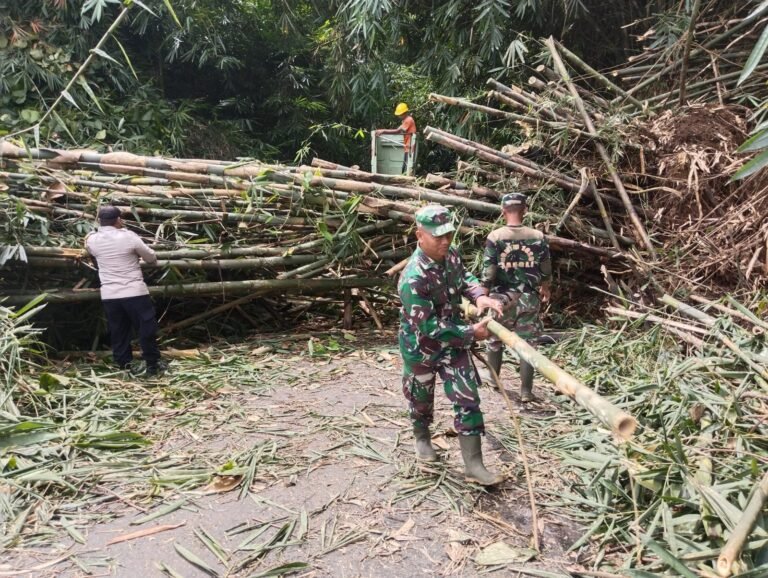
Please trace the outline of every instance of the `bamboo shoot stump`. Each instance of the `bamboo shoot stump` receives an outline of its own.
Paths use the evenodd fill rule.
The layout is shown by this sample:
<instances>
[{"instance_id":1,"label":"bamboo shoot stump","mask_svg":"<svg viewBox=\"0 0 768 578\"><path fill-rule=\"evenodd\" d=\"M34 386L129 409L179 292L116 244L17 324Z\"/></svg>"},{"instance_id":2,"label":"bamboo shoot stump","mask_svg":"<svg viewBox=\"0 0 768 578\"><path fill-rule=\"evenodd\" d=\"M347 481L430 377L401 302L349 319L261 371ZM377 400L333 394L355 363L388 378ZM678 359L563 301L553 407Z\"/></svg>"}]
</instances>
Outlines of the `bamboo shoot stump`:
<instances>
[{"instance_id":1,"label":"bamboo shoot stump","mask_svg":"<svg viewBox=\"0 0 768 578\"><path fill-rule=\"evenodd\" d=\"M569 397L589 412L614 433L620 441L626 441L632 438L637 426L637 422L635 418L614 405L588 387L531 346L523 339L514 332L509 330L495 320L491 320L487 326L490 332L499 338L505 345L513 350L549 380L559 392ZM465 300L462 305L466 315L475 317L478 313L478 309Z\"/></svg>"}]
</instances>

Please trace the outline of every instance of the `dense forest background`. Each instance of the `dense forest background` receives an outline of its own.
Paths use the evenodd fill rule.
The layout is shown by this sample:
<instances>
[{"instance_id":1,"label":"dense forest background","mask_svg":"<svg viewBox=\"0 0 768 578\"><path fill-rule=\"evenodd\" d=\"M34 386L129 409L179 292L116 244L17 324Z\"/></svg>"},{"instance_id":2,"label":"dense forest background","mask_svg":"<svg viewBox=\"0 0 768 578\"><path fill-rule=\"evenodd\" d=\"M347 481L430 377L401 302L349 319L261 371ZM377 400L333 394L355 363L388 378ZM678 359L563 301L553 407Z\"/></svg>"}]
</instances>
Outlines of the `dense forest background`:
<instances>
[{"instance_id":1,"label":"dense forest background","mask_svg":"<svg viewBox=\"0 0 768 578\"><path fill-rule=\"evenodd\" d=\"M471 114L442 109L426 100L431 90L450 95L477 95L489 73L505 81L527 76L522 65L538 63L538 37L552 34L599 69L617 65L639 50L635 40L653 21L659 41L673 44L687 29L690 7L687 0L300 0L134 0L126 18L96 54L85 74L65 93L66 101L47 118L38 135L26 134L46 145L66 148L92 146L150 154L230 159L241 156L287 161L302 160L318 155L338 162L368 166L368 130L397 123L391 112L398 101L409 102L420 126L448 122L469 134L487 129L487 120L473 124ZM116 0L0 0L0 137L38 122L124 7ZM426 149L421 162L438 168L445 152ZM517 135L501 134L496 137L512 142Z\"/></svg>"}]
</instances>

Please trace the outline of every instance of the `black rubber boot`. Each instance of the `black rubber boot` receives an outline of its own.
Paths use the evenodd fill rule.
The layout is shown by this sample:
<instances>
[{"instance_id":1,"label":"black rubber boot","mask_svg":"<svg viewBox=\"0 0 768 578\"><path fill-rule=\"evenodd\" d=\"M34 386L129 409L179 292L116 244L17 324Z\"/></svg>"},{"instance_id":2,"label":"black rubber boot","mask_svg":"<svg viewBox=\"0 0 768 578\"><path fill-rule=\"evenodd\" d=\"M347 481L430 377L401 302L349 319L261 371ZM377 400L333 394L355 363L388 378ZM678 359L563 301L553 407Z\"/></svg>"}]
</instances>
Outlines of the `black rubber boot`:
<instances>
[{"instance_id":1,"label":"black rubber boot","mask_svg":"<svg viewBox=\"0 0 768 578\"><path fill-rule=\"evenodd\" d=\"M417 460L427 462L433 462L438 461L438 455L431 443L431 436L428 428L424 428L419 426L414 426L413 431L415 442L416 454Z\"/></svg>"},{"instance_id":2,"label":"black rubber boot","mask_svg":"<svg viewBox=\"0 0 768 578\"><path fill-rule=\"evenodd\" d=\"M535 399L532 392L534 373L534 369L532 365L526 361L521 359L520 362L519 372L521 384L520 395L522 402L529 402Z\"/></svg>"},{"instance_id":3,"label":"black rubber boot","mask_svg":"<svg viewBox=\"0 0 768 578\"><path fill-rule=\"evenodd\" d=\"M486 352L485 356L489 366L482 364L478 364L478 371L481 381L495 388L496 387L496 383L488 366L494 370L499 378L501 369L503 356L503 350L495 351L486 348Z\"/></svg>"},{"instance_id":4,"label":"black rubber boot","mask_svg":"<svg viewBox=\"0 0 768 578\"><path fill-rule=\"evenodd\" d=\"M491 369L495 372L497 377L500 381L501 370L503 358L503 348L496 351L487 349L486 353L486 357L489 365ZM497 383L493 380L493 376L491 376L490 382L495 388Z\"/></svg>"},{"instance_id":5,"label":"black rubber boot","mask_svg":"<svg viewBox=\"0 0 768 578\"><path fill-rule=\"evenodd\" d=\"M481 436L477 435L459 435L460 446L465 466L465 477L466 481L473 482L485 486L492 486L501 483L505 478L501 475L492 473L486 469L483 462L481 444Z\"/></svg>"}]
</instances>

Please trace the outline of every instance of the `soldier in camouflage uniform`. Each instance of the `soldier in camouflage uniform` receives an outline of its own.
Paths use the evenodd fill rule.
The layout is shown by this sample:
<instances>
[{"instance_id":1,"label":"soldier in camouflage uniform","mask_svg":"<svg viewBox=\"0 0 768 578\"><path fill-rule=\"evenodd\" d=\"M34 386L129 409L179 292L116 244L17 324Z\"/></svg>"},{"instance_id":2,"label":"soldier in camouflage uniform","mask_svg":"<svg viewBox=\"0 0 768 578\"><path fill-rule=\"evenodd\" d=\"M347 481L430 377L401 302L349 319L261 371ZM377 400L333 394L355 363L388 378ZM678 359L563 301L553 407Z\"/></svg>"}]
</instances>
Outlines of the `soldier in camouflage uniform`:
<instances>
[{"instance_id":1,"label":"soldier in camouflage uniform","mask_svg":"<svg viewBox=\"0 0 768 578\"><path fill-rule=\"evenodd\" d=\"M444 206L430 205L419 210L416 215L418 246L401 275L398 286L402 306L400 314L399 346L403 362L403 392L408 401L416 445L416 457L423 461L435 461L439 458L431 442L429 427L433 419L435 376L440 375L447 396L453 404L455 428L458 432L467 480L486 485L498 484L503 478L488 471L482 461L481 442L484 426L478 391L479 377L469 354L469 347L474 343L488 338L487 319L474 325L465 323L461 317L460 305L462 296L476 303L478 309L492 308L501 314L500 302L490 299L478 279L465 270L456 248L450 245L455 230L451 213Z\"/></svg>"},{"instance_id":2,"label":"soldier in camouflage uniform","mask_svg":"<svg viewBox=\"0 0 768 578\"><path fill-rule=\"evenodd\" d=\"M532 339L542 332L540 314L541 301L549 299L549 279L551 275L551 263L548 243L540 231L523 226L522 221L527 208L526 195L519 193L509 193L502 198L502 208L506 225L493 231L488 237L485 245L482 280L491 297L503 304L504 313L498 320L508 329L514 331L524 339ZM521 400L525 402L533 400L533 366L520 359ZM501 369L503 354L503 344L493 336L487 343L487 356L490 367L499 374Z\"/></svg>"}]
</instances>

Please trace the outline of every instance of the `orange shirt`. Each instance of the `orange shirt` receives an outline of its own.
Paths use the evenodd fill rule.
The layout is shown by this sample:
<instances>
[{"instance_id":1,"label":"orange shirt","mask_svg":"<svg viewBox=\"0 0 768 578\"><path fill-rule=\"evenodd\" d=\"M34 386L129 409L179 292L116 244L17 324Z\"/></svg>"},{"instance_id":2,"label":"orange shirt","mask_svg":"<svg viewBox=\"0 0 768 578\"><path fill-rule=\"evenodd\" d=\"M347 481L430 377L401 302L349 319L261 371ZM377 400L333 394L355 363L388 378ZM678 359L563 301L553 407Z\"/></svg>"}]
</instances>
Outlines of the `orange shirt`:
<instances>
[{"instance_id":1,"label":"orange shirt","mask_svg":"<svg viewBox=\"0 0 768 578\"><path fill-rule=\"evenodd\" d=\"M402 124L398 129L404 133L404 148L406 152L410 152L411 139L411 135L415 134L417 129L413 117L409 115L404 118Z\"/></svg>"}]
</instances>

